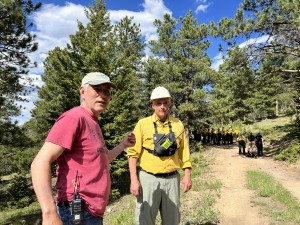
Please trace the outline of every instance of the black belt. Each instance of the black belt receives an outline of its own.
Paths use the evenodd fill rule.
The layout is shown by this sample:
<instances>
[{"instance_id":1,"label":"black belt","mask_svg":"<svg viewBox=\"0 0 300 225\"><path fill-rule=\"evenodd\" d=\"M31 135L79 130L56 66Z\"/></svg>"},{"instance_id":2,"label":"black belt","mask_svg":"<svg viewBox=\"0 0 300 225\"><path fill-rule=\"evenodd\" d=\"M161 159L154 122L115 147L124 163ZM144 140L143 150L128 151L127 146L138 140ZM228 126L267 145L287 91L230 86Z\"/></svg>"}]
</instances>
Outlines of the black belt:
<instances>
[{"instance_id":1,"label":"black belt","mask_svg":"<svg viewBox=\"0 0 300 225\"><path fill-rule=\"evenodd\" d=\"M61 202L57 203L57 206L60 207L65 206L63 207L70 208L72 204L72 202L66 201L65 201L63 202Z\"/></svg>"},{"instance_id":2,"label":"black belt","mask_svg":"<svg viewBox=\"0 0 300 225\"><path fill-rule=\"evenodd\" d=\"M142 169L143 171L156 177L162 178L166 178L173 175L178 173L177 170L172 172L166 173L158 173L154 174L150 172L146 171Z\"/></svg>"}]
</instances>

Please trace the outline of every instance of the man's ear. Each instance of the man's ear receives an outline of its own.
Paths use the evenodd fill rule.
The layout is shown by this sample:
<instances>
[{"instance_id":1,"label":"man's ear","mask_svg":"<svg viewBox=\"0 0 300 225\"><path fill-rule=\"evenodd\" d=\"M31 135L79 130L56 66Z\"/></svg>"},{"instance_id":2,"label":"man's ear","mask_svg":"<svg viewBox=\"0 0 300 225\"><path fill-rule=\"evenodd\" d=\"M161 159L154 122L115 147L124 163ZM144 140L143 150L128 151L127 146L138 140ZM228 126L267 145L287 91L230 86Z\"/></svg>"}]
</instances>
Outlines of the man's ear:
<instances>
[{"instance_id":1,"label":"man's ear","mask_svg":"<svg viewBox=\"0 0 300 225\"><path fill-rule=\"evenodd\" d=\"M152 100L150 103L150 106L153 110L154 108L154 106Z\"/></svg>"},{"instance_id":2,"label":"man's ear","mask_svg":"<svg viewBox=\"0 0 300 225\"><path fill-rule=\"evenodd\" d=\"M79 90L80 94L81 99L82 98L85 92L85 90L83 86L80 86Z\"/></svg>"}]
</instances>

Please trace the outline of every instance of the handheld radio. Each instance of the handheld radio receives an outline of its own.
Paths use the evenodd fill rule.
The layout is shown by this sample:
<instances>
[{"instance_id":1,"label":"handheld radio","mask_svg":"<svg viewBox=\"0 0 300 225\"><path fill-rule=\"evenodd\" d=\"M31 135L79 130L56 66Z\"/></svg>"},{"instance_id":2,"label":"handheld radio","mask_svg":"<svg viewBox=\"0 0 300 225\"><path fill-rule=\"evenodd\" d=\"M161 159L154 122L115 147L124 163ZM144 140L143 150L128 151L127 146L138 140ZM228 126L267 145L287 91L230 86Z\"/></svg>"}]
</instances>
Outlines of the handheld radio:
<instances>
[{"instance_id":1,"label":"handheld radio","mask_svg":"<svg viewBox=\"0 0 300 225\"><path fill-rule=\"evenodd\" d=\"M83 215L84 207L82 198L78 195L77 188L78 170L76 170L76 176L75 183L73 179L74 191L74 193L72 203L72 224L75 225L83 225Z\"/></svg>"}]
</instances>

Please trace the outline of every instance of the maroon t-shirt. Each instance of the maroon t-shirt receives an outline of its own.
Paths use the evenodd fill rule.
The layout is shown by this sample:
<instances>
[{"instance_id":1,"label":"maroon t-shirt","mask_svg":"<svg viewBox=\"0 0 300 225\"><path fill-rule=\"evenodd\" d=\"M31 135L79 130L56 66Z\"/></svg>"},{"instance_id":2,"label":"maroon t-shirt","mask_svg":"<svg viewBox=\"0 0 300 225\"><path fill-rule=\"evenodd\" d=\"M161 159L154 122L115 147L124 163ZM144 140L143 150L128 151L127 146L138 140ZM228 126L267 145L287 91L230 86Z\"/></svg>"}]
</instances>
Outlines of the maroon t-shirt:
<instances>
[{"instance_id":1,"label":"maroon t-shirt","mask_svg":"<svg viewBox=\"0 0 300 225\"><path fill-rule=\"evenodd\" d=\"M99 216L103 217L109 198L110 188L110 176L109 169L108 152L97 118L83 108L78 106L62 114L55 123L48 135L46 141L59 145L65 148L65 151L57 158L58 166L56 173L58 178L56 184L57 194L56 198L57 202L70 201L73 199L74 187L71 181L76 179L76 171L78 171L78 178L77 182L78 188L78 192L85 202L85 208L94 216Z\"/></svg>"}]
</instances>

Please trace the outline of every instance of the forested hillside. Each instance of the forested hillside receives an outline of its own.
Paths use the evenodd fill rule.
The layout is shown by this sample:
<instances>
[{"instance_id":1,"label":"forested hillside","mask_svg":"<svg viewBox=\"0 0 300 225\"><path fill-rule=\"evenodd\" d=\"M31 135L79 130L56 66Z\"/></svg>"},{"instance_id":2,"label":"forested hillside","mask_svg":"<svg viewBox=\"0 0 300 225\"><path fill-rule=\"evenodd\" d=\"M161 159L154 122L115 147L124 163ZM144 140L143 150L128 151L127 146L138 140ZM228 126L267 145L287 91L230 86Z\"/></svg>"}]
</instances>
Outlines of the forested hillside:
<instances>
[{"instance_id":1,"label":"forested hillside","mask_svg":"<svg viewBox=\"0 0 300 225\"><path fill-rule=\"evenodd\" d=\"M50 52L44 63L44 72L42 79L45 85L38 90L39 100L32 111L32 118L21 127L13 123L10 118L21 113L14 103L17 98L16 93L28 90L18 83L18 77L27 70L30 63L25 55L35 50L34 36L29 35L26 30L26 17L39 8L39 4L34 6L31 1L18 1L6 0L1 4L0 13L0 104L1 108L0 131L1 188L0 195L3 200L0 204L1 210L21 208L35 201L28 176L31 161L41 146L49 130L57 118L65 111L79 104L79 87L81 80L86 73L93 71L100 71L108 75L118 88L114 92L108 110L99 119L108 148L112 149L135 125L138 119L152 113L149 100L151 91L157 86L163 86L170 90L173 99L172 114L181 119L189 130L191 151L199 151L203 146L197 139L202 129L233 125L241 128L267 118L273 118L281 115L294 116L293 140L299 140L300 114L300 2L296 0L244 0L233 19L225 18L216 23L200 24L190 11L177 20L167 13L161 21L157 19L154 23L157 29L158 39L147 43L143 41L139 25L132 22L132 18L125 17L117 24L112 25L104 1L98 0L85 11L89 22L85 25L79 21L77 32L70 36L70 43L64 48L57 47ZM127 158L122 154L111 164L112 188L111 200L118 199L122 194L123 186L128 186ZM225 44L219 48L224 56L223 61L218 70L212 69L212 59L206 54L211 44L208 37L221 38ZM15 27L22 28L18 32L20 44L7 40L14 35ZM12 190L3 189L2 184L12 181ZM144 57L146 48L150 51L151 56ZM5 49L15 49L13 53L6 53ZM247 40L248 44L242 46L238 44ZM9 25L15 25L10 29L6 29ZM286 144L285 149L293 147ZM256 41L263 38L264 42ZM17 174L11 179L12 174Z\"/></svg>"}]
</instances>

